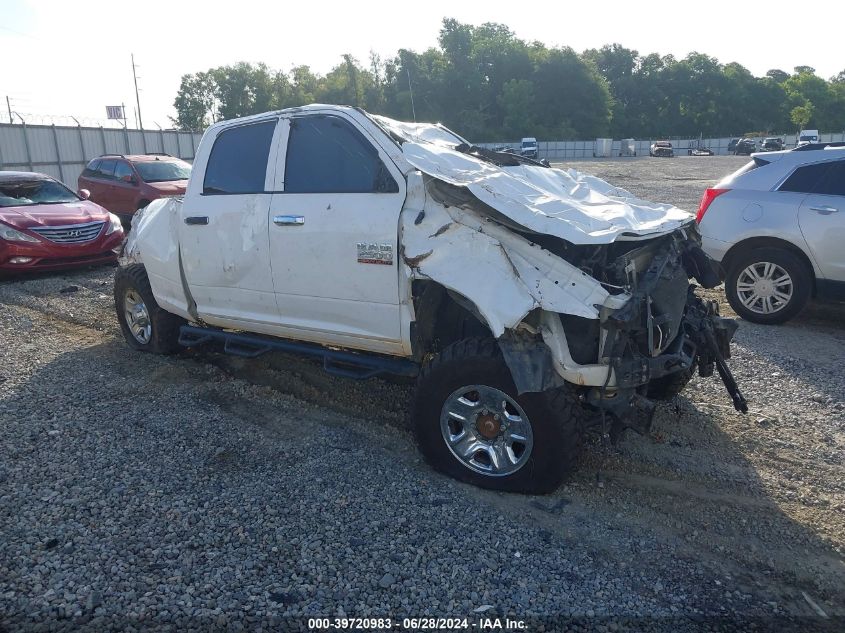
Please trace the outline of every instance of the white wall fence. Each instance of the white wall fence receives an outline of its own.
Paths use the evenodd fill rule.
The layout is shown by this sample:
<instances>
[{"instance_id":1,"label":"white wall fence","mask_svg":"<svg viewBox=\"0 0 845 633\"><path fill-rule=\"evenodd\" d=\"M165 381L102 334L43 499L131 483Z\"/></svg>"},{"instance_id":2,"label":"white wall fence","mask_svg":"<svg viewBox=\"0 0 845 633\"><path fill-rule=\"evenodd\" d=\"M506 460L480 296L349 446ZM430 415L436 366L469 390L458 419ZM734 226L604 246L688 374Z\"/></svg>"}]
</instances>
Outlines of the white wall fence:
<instances>
[{"instance_id":1,"label":"white wall fence","mask_svg":"<svg viewBox=\"0 0 845 633\"><path fill-rule=\"evenodd\" d=\"M75 189L78 177L88 161L102 154L139 154L163 152L192 162L202 133L168 130L142 130L76 126L30 125L0 123L0 170L36 171L48 174ZM594 158L595 139L583 141L538 141L540 157L555 160ZM728 155L728 146L733 137L690 139L670 138L676 155L686 155L688 150L699 145L711 149L716 155ZM648 156L649 148L653 141L666 139L643 139L634 141L637 156ZM821 142L845 141L845 132L821 134ZM479 143L483 147L507 146L519 150L520 141ZM620 139L613 139L611 157L620 157ZM788 148L796 144L796 135L780 135Z\"/></svg>"},{"instance_id":2,"label":"white wall fence","mask_svg":"<svg viewBox=\"0 0 845 633\"><path fill-rule=\"evenodd\" d=\"M0 170L32 171L45 173L63 182L72 189L76 189L78 176L91 159L106 153L125 154L166 153L189 161L193 159L202 134L169 130L146 130L120 129L96 127L9 124L0 124Z\"/></svg>"},{"instance_id":3,"label":"white wall fence","mask_svg":"<svg viewBox=\"0 0 845 633\"><path fill-rule=\"evenodd\" d=\"M731 140L739 137L734 136L717 138L694 138L688 139L668 138L634 140L636 156L648 156L651 144L656 140L669 140L672 144L676 156L687 155L689 149L700 146L711 150L717 155L729 155L728 146ZM584 141L538 141L539 157L551 160L594 158L595 139ZM481 143L477 145L487 148L505 146L520 150L520 140L511 142ZM829 133L820 135L821 142L830 142L845 141L845 132L841 133ZM795 147L796 141L796 135L770 135L784 139L787 148ZM618 158L620 153L620 139L613 139L610 158ZM758 141L758 149L764 137L751 137Z\"/></svg>"}]
</instances>

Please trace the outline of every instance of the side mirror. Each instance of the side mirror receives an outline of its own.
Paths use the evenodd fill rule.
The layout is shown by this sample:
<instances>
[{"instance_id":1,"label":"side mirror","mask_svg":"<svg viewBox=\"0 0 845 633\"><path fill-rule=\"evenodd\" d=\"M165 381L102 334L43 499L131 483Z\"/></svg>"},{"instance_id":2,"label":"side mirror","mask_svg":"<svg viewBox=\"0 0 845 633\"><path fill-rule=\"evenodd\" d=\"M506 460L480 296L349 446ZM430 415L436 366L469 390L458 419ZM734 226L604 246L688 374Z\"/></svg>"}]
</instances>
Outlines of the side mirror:
<instances>
[{"instance_id":1,"label":"side mirror","mask_svg":"<svg viewBox=\"0 0 845 633\"><path fill-rule=\"evenodd\" d=\"M78 195L84 200L86 200L90 198L90 191L86 189L81 189L78 191Z\"/></svg>"}]
</instances>

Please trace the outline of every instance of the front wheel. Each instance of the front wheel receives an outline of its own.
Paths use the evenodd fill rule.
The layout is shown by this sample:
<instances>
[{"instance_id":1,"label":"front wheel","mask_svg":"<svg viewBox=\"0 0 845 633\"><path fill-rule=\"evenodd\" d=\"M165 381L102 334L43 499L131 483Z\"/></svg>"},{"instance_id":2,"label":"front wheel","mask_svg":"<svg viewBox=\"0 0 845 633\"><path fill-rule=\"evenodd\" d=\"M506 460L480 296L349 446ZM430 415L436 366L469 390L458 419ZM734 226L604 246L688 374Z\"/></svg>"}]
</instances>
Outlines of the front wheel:
<instances>
[{"instance_id":1,"label":"front wheel","mask_svg":"<svg viewBox=\"0 0 845 633\"><path fill-rule=\"evenodd\" d=\"M810 297L812 280L811 274L807 267L795 254L780 248L759 248L747 252L741 255L732 262L725 281L727 299L735 312L748 321L764 324L777 324L782 323L796 316L806 305Z\"/></svg>"},{"instance_id":2,"label":"front wheel","mask_svg":"<svg viewBox=\"0 0 845 633\"><path fill-rule=\"evenodd\" d=\"M118 268L115 275L114 290L115 307L118 320L125 339L132 348L141 351L147 351L160 354L171 354L179 349L178 339L180 326L185 323L183 319L162 309L155 300L144 266L140 264L135 264Z\"/></svg>"},{"instance_id":3,"label":"front wheel","mask_svg":"<svg viewBox=\"0 0 845 633\"><path fill-rule=\"evenodd\" d=\"M575 466L579 450L584 411L575 391L566 387L551 392L518 394L507 366L494 339L466 339L450 345L424 367L419 377L412 410L412 424L422 453L431 465L454 478L486 488L515 492L544 493L554 490Z\"/></svg>"}]
</instances>

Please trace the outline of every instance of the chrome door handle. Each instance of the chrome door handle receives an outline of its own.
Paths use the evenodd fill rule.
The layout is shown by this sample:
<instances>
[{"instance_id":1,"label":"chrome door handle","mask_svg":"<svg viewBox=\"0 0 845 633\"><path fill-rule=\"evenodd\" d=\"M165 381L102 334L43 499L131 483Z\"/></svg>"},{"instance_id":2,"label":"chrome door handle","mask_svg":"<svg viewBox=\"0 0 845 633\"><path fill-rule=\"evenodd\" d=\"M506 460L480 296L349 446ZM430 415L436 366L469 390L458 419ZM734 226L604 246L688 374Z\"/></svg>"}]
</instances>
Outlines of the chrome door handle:
<instances>
[{"instance_id":1,"label":"chrome door handle","mask_svg":"<svg viewBox=\"0 0 845 633\"><path fill-rule=\"evenodd\" d=\"M305 221L304 216L288 215L278 215L273 217L273 221L275 225L282 226L299 226L304 225Z\"/></svg>"},{"instance_id":2,"label":"chrome door handle","mask_svg":"<svg viewBox=\"0 0 845 633\"><path fill-rule=\"evenodd\" d=\"M837 208L826 206L821 206L819 207L810 207L810 209L824 215L828 215L839 211Z\"/></svg>"}]
</instances>

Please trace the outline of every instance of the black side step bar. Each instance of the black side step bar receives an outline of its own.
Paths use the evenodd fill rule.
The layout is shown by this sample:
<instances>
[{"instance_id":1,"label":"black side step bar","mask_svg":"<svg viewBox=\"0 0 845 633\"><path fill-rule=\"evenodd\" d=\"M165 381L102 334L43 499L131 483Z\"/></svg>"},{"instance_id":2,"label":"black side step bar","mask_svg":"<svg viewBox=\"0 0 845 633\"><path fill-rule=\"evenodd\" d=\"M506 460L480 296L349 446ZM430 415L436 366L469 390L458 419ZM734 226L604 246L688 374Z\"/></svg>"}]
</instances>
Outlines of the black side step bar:
<instances>
[{"instance_id":1,"label":"black side step bar","mask_svg":"<svg viewBox=\"0 0 845 633\"><path fill-rule=\"evenodd\" d=\"M322 359L324 369L327 373L352 379L364 379L383 374L388 374L413 377L420 371L417 363L406 359L376 355L369 355L339 350L333 350L317 345L255 335L231 332L212 328L183 325L180 329L179 344L186 347L197 347L213 341L222 342L225 353L248 358L254 358L273 350L318 358Z\"/></svg>"}]
</instances>

